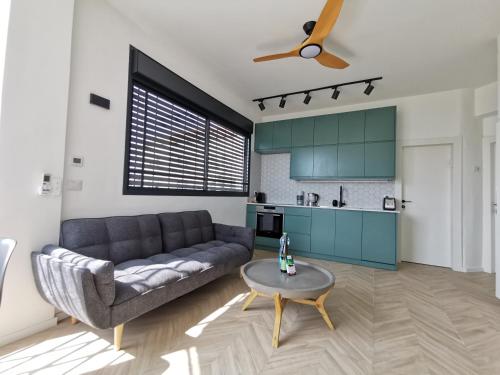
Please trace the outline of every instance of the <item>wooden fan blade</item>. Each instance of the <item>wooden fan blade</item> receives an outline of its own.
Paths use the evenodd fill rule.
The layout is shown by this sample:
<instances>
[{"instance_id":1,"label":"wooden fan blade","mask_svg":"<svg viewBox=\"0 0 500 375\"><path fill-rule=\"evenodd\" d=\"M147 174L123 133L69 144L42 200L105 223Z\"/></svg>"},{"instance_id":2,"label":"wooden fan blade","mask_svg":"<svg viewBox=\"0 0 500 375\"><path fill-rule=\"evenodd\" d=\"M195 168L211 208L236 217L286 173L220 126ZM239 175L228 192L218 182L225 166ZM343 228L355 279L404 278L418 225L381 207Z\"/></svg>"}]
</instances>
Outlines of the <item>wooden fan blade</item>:
<instances>
[{"instance_id":1,"label":"wooden fan blade","mask_svg":"<svg viewBox=\"0 0 500 375\"><path fill-rule=\"evenodd\" d=\"M331 31L337 20L341 10L343 4L343 0L328 0L324 7L309 38L308 43L321 44Z\"/></svg>"},{"instance_id":2,"label":"wooden fan blade","mask_svg":"<svg viewBox=\"0 0 500 375\"><path fill-rule=\"evenodd\" d=\"M316 56L315 58L318 62L324 66L337 69L343 69L349 66L347 62L340 58L330 53L323 50L320 54L321 55Z\"/></svg>"},{"instance_id":3,"label":"wooden fan blade","mask_svg":"<svg viewBox=\"0 0 500 375\"><path fill-rule=\"evenodd\" d=\"M285 58L291 57L295 57L299 56L299 49L294 49L294 50L284 53L275 54L258 57L253 59L254 62L258 62L267 61Z\"/></svg>"}]
</instances>

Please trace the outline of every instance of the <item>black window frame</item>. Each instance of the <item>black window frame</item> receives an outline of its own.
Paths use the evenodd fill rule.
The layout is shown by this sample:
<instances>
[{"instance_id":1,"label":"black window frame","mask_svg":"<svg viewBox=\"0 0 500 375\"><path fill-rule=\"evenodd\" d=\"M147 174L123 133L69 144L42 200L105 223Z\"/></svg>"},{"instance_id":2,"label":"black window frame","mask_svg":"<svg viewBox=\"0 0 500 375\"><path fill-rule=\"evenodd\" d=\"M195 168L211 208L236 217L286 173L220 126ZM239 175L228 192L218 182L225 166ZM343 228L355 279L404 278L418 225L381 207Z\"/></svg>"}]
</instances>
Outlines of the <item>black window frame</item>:
<instances>
[{"instance_id":1,"label":"black window frame","mask_svg":"<svg viewBox=\"0 0 500 375\"><path fill-rule=\"evenodd\" d=\"M135 74L133 70L134 58L133 52L138 51L131 47L129 66L126 131L125 144L125 155L123 175L123 195L146 195L169 196L216 196L239 197L248 197L250 185L251 143L251 133L246 132L235 125L230 123L220 116L214 113L212 113L177 94L167 88L140 74ZM135 187L129 187L130 159L130 152L132 125L133 91L135 85L161 96L175 104L179 105L205 118L205 144L206 144L204 156L205 160L204 190L175 189ZM246 147L244 153L243 186L246 187L246 191L239 191L209 190L207 185L209 160L209 136L210 122L213 122L241 135L246 138Z\"/></svg>"}]
</instances>

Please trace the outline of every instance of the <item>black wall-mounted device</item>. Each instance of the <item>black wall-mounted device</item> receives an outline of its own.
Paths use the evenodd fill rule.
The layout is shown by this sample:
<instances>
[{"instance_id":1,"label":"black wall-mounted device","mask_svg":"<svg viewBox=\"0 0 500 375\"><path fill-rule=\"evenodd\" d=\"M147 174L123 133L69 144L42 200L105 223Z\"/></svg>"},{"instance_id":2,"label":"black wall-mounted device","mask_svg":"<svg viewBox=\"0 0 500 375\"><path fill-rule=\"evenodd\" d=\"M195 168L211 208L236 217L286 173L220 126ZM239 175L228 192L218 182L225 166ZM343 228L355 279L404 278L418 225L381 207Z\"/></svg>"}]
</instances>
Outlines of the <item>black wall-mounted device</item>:
<instances>
[{"instance_id":1,"label":"black wall-mounted device","mask_svg":"<svg viewBox=\"0 0 500 375\"><path fill-rule=\"evenodd\" d=\"M91 93L90 96L90 103L101 107L106 109L110 109L110 100L100 96L93 93Z\"/></svg>"}]
</instances>

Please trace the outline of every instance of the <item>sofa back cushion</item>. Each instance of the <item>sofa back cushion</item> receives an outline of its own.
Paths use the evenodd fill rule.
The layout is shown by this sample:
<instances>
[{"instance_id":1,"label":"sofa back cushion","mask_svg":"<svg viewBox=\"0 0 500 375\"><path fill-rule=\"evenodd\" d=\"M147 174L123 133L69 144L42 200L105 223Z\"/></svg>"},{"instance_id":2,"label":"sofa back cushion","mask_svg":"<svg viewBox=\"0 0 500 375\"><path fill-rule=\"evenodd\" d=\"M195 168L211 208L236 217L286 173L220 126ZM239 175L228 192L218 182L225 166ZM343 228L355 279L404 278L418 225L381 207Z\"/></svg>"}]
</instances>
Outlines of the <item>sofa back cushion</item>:
<instances>
[{"instance_id":1,"label":"sofa back cushion","mask_svg":"<svg viewBox=\"0 0 500 375\"><path fill-rule=\"evenodd\" d=\"M75 219L64 221L61 228L60 246L89 257L111 261L116 264L129 260L148 257L162 252L162 245L160 224L156 215L142 215L138 216L115 217L92 219Z\"/></svg>"},{"instance_id":2,"label":"sofa back cushion","mask_svg":"<svg viewBox=\"0 0 500 375\"><path fill-rule=\"evenodd\" d=\"M213 226L211 217L208 211L204 210L198 211L188 211L176 213L163 213L158 215L161 224L163 243L163 248L165 252L170 252L177 249L191 246L198 243L207 242L214 239Z\"/></svg>"},{"instance_id":3,"label":"sofa back cushion","mask_svg":"<svg viewBox=\"0 0 500 375\"><path fill-rule=\"evenodd\" d=\"M86 256L89 257L98 259L109 260L109 237L104 218L87 219L83 219L73 219L64 221L61 226L60 239L60 245L65 248Z\"/></svg>"},{"instance_id":4,"label":"sofa back cushion","mask_svg":"<svg viewBox=\"0 0 500 375\"><path fill-rule=\"evenodd\" d=\"M162 246L160 224L156 215L143 215L139 216L117 217L110 217L105 219L106 224L110 241L109 250L109 254L110 260L117 264L133 259L145 258L162 252Z\"/></svg>"}]
</instances>

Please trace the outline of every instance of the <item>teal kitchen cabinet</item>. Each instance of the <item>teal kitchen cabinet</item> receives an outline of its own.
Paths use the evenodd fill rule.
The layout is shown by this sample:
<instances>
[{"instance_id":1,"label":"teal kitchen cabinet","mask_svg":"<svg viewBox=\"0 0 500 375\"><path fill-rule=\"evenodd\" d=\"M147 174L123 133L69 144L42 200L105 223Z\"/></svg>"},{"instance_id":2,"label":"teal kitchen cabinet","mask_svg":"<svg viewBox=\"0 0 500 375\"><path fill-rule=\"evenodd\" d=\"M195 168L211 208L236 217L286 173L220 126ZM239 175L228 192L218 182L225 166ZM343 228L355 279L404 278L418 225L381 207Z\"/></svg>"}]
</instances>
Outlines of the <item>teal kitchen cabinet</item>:
<instances>
[{"instance_id":1,"label":"teal kitchen cabinet","mask_svg":"<svg viewBox=\"0 0 500 375\"><path fill-rule=\"evenodd\" d=\"M323 146L314 146L313 165L313 177L322 178L335 177L338 175L337 164L337 145L325 145Z\"/></svg>"},{"instance_id":2,"label":"teal kitchen cabinet","mask_svg":"<svg viewBox=\"0 0 500 375\"><path fill-rule=\"evenodd\" d=\"M397 215L389 213L363 212L362 254L362 260L366 261L390 264L396 264L396 223Z\"/></svg>"},{"instance_id":3,"label":"teal kitchen cabinet","mask_svg":"<svg viewBox=\"0 0 500 375\"><path fill-rule=\"evenodd\" d=\"M255 125L255 139L254 144L255 142L254 148L256 152L271 152L273 148L273 123L262 123Z\"/></svg>"},{"instance_id":4,"label":"teal kitchen cabinet","mask_svg":"<svg viewBox=\"0 0 500 375\"><path fill-rule=\"evenodd\" d=\"M291 120L292 122L292 147L303 146L312 146L314 137L314 117L305 117Z\"/></svg>"},{"instance_id":5,"label":"teal kitchen cabinet","mask_svg":"<svg viewBox=\"0 0 500 375\"><path fill-rule=\"evenodd\" d=\"M266 237L262 237L256 236L255 239L255 247L259 249L259 245L265 249L266 248L279 249L279 239L272 238Z\"/></svg>"},{"instance_id":6,"label":"teal kitchen cabinet","mask_svg":"<svg viewBox=\"0 0 500 375\"><path fill-rule=\"evenodd\" d=\"M291 149L290 168L290 179L299 179L308 178L312 177L313 173L313 167L314 147L295 147Z\"/></svg>"},{"instance_id":7,"label":"teal kitchen cabinet","mask_svg":"<svg viewBox=\"0 0 500 375\"><path fill-rule=\"evenodd\" d=\"M338 177L363 177L365 170L364 166L365 162L364 153L364 143L358 144L342 144L338 145Z\"/></svg>"},{"instance_id":8,"label":"teal kitchen cabinet","mask_svg":"<svg viewBox=\"0 0 500 375\"><path fill-rule=\"evenodd\" d=\"M246 216L246 226L251 228L256 229L256 206L254 205L247 205Z\"/></svg>"},{"instance_id":9,"label":"teal kitchen cabinet","mask_svg":"<svg viewBox=\"0 0 500 375\"><path fill-rule=\"evenodd\" d=\"M396 115L396 107L385 107L383 108L378 108L367 110L365 112L365 142L380 141L395 141Z\"/></svg>"},{"instance_id":10,"label":"teal kitchen cabinet","mask_svg":"<svg viewBox=\"0 0 500 375\"><path fill-rule=\"evenodd\" d=\"M305 252L310 252L310 242L311 220L311 208L305 208L285 207L284 226L284 231L288 234L290 241L290 249Z\"/></svg>"},{"instance_id":11,"label":"teal kitchen cabinet","mask_svg":"<svg viewBox=\"0 0 500 375\"><path fill-rule=\"evenodd\" d=\"M338 115L326 115L315 117L314 122L314 145L332 145L338 143Z\"/></svg>"},{"instance_id":12,"label":"teal kitchen cabinet","mask_svg":"<svg viewBox=\"0 0 500 375\"><path fill-rule=\"evenodd\" d=\"M291 145L291 120L285 120L283 121L277 121L273 123L273 129L272 146L273 152L289 152Z\"/></svg>"},{"instance_id":13,"label":"teal kitchen cabinet","mask_svg":"<svg viewBox=\"0 0 500 375\"><path fill-rule=\"evenodd\" d=\"M336 228L335 224L336 210L330 209L321 209L316 208L312 209L311 222L311 252L321 254L333 256L334 252L335 236Z\"/></svg>"},{"instance_id":14,"label":"teal kitchen cabinet","mask_svg":"<svg viewBox=\"0 0 500 375\"><path fill-rule=\"evenodd\" d=\"M349 143L364 142L365 138L365 111L357 111L344 113L339 114L339 143Z\"/></svg>"},{"instance_id":15,"label":"teal kitchen cabinet","mask_svg":"<svg viewBox=\"0 0 500 375\"><path fill-rule=\"evenodd\" d=\"M284 231L288 233L292 232L297 233L306 234L310 234L311 228L311 218L308 216L301 216L289 215L285 214L284 225Z\"/></svg>"},{"instance_id":16,"label":"teal kitchen cabinet","mask_svg":"<svg viewBox=\"0 0 500 375\"><path fill-rule=\"evenodd\" d=\"M383 142L365 143L364 158L365 177L386 177L393 178L395 175L395 141Z\"/></svg>"},{"instance_id":17,"label":"teal kitchen cabinet","mask_svg":"<svg viewBox=\"0 0 500 375\"><path fill-rule=\"evenodd\" d=\"M357 260L361 260L362 248L362 234L363 212L359 211L349 211L337 210L335 220L335 240L334 255L338 257L348 258Z\"/></svg>"}]
</instances>

